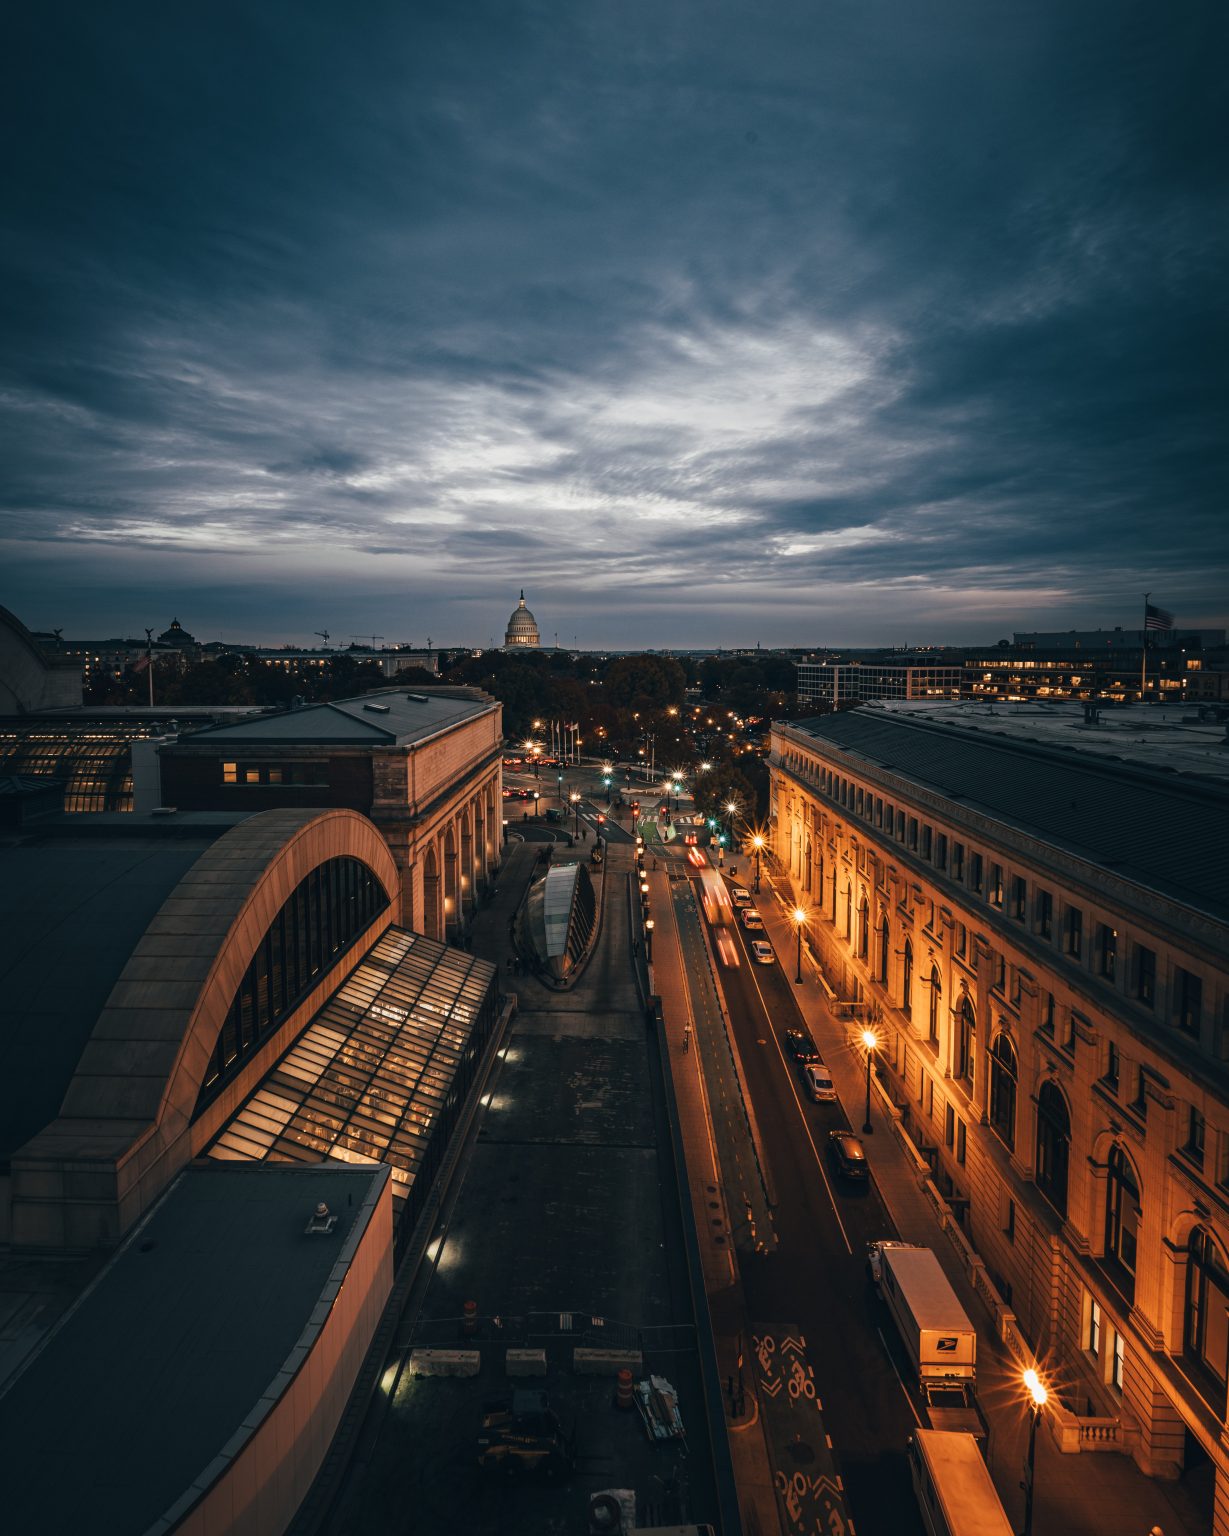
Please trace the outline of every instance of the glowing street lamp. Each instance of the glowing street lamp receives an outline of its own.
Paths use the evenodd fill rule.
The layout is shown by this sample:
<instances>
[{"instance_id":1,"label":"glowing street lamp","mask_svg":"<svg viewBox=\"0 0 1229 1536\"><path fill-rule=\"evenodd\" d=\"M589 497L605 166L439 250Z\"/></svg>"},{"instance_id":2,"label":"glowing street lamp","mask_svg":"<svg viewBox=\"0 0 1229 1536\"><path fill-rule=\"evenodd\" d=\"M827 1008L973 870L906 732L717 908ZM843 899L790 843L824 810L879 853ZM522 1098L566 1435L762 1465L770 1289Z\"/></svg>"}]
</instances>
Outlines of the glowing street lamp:
<instances>
[{"instance_id":1,"label":"glowing street lamp","mask_svg":"<svg viewBox=\"0 0 1229 1536\"><path fill-rule=\"evenodd\" d=\"M536 790L533 793L534 809L535 821L539 815L540 792Z\"/></svg>"},{"instance_id":2,"label":"glowing street lamp","mask_svg":"<svg viewBox=\"0 0 1229 1536\"><path fill-rule=\"evenodd\" d=\"M871 1074L873 1055L879 1043L875 1031L868 1029L862 1032L861 1039L867 1053L866 1064L866 1091L865 1114L863 1129L863 1134L873 1134L874 1128L871 1119L870 1100L871 1090Z\"/></svg>"},{"instance_id":3,"label":"glowing street lamp","mask_svg":"<svg viewBox=\"0 0 1229 1536\"><path fill-rule=\"evenodd\" d=\"M801 954L802 934L807 918L805 910L800 906L796 906L791 915L796 929L797 952L795 984L802 984L803 980L801 964Z\"/></svg>"},{"instance_id":4,"label":"glowing street lamp","mask_svg":"<svg viewBox=\"0 0 1229 1536\"><path fill-rule=\"evenodd\" d=\"M574 834L579 837L579 805L581 798L579 791L572 791L570 797L572 807L574 815Z\"/></svg>"},{"instance_id":5,"label":"glowing street lamp","mask_svg":"<svg viewBox=\"0 0 1229 1536\"><path fill-rule=\"evenodd\" d=\"M752 839L752 846L754 850L756 859L756 867L754 887L754 892L759 895L760 889L761 865L762 851L765 845L765 840L762 834L756 833Z\"/></svg>"},{"instance_id":6,"label":"glowing street lamp","mask_svg":"<svg viewBox=\"0 0 1229 1536\"><path fill-rule=\"evenodd\" d=\"M646 961L652 962L652 941L654 926L654 919L650 917L645 919L645 943Z\"/></svg>"},{"instance_id":7,"label":"glowing street lamp","mask_svg":"<svg viewBox=\"0 0 1229 1536\"><path fill-rule=\"evenodd\" d=\"M1041 1413L1048 1399L1048 1391L1035 1368L1029 1368L1022 1373L1022 1382L1030 1397L1031 1419L1027 1458L1025 1486L1025 1504L1023 1536L1031 1536L1032 1524L1036 1432Z\"/></svg>"}]
</instances>

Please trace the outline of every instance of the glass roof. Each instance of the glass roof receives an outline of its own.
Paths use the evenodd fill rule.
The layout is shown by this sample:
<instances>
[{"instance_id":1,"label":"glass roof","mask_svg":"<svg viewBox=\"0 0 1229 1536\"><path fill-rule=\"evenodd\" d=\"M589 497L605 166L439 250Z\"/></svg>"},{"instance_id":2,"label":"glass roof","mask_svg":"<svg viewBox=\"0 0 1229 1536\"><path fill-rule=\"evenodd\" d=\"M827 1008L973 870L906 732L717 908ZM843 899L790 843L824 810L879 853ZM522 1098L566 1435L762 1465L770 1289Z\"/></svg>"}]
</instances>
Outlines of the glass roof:
<instances>
[{"instance_id":1,"label":"glass roof","mask_svg":"<svg viewBox=\"0 0 1229 1536\"><path fill-rule=\"evenodd\" d=\"M472 1032L494 990L495 966L417 934L393 927L385 932L206 1151L210 1158L227 1160L386 1162L392 1169L394 1199L400 1203L408 1194Z\"/></svg>"}]
</instances>

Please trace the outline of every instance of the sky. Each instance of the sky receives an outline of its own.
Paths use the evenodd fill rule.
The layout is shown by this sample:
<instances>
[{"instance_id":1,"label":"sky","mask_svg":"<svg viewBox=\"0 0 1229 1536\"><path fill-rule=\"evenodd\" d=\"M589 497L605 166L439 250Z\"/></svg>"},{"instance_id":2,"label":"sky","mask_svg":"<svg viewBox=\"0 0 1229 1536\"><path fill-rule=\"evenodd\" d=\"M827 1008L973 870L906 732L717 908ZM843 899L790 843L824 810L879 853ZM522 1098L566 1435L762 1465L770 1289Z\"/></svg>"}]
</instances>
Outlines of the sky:
<instances>
[{"instance_id":1,"label":"sky","mask_svg":"<svg viewBox=\"0 0 1229 1536\"><path fill-rule=\"evenodd\" d=\"M10 14L0 70L4 189L0 213L0 601L30 627L98 638L180 621L200 639L313 643L316 631L422 645L497 644L522 586L547 643L589 647L983 643L1019 630L1139 626L1145 589L1184 626L1229 624L1227 213L1229 8L1218 0L1161 6L1128 0L541 0L271 0L45 1Z\"/></svg>"}]
</instances>

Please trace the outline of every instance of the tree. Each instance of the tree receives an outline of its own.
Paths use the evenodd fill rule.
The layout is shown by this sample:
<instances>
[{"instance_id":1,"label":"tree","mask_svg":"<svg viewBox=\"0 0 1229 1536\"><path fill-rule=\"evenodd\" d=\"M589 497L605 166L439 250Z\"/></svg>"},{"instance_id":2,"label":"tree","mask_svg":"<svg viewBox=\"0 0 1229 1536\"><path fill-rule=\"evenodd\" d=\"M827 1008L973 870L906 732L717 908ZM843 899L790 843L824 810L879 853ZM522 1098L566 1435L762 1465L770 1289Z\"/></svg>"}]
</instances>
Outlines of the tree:
<instances>
[{"instance_id":1,"label":"tree","mask_svg":"<svg viewBox=\"0 0 1229 1536\"><path fill-rule=\"evenodd\" d=\"M643 712L675 705L680 707L685 700L686 674L682 666L672 658L647 655L618 657L607 669L601 683L607 702L616 708L626 708Z\"/></svg>"}]
</instances>

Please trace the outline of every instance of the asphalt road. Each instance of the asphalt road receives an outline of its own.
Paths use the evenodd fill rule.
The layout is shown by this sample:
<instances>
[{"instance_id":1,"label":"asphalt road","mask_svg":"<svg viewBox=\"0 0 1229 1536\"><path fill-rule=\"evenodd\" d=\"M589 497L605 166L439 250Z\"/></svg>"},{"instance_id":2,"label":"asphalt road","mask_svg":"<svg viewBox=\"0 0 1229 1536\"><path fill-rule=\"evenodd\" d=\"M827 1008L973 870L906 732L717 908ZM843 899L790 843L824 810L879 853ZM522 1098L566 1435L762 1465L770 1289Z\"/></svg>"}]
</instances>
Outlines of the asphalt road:
<instances>
[{"instance_id":1,"label":"asphalt road","mask_svg":"<svg viewBox=\"0 0 1229 1536\"><path fill-rule=\"evenodd\" d=\"M825 1160L827 1131L851 1126L840 1104L813 1104L805 1095L797 1072L781 1041L786 1027L805 1027L792 996L792 964L755 965L740 926L743 965L720 973L777 1202L772 1217L778 1245L769 1253L740 1255L740 1268L751 1319L795 1321L804 1333L827 1428L844 1475L849 1508L861 1536L890 1532L910 1536L923 1530L911 1488L904 1452L908 1436L919 1420L886 1344L893 1324L869 1286L864 1258L867 1242L895 1233L876 1188L844 1187ZM873 1175L874 1138L865 1138ZM852 1107L859 1129L861 1105Z\"/></svg>"}]
</instances>

